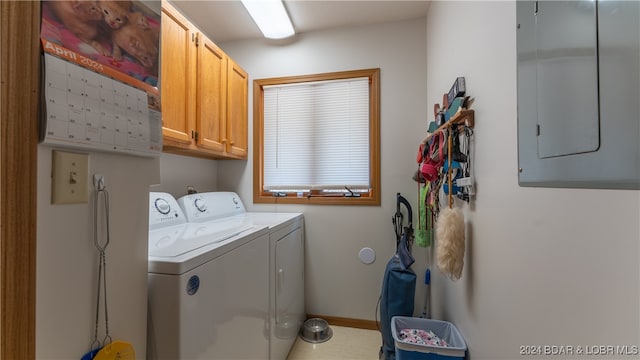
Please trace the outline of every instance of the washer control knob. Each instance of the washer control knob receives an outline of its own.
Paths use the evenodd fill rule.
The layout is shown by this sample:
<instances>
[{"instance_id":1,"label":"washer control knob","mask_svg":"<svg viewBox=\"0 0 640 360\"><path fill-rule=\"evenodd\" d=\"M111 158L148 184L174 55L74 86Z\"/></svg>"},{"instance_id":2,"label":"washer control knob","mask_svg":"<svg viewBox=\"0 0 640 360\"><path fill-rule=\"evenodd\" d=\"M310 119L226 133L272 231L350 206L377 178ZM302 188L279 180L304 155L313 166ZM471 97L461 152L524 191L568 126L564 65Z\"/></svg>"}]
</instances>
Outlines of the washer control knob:
<instances>
[{"instance_id":1,"label":"washer control knob","mask_svg":"<svg viewBox=\"0 0 640 360\"><path fill-rule=\"evenodd\" d=\"M203 199L199 198L194 201L194 205L198 211L203 212L205 212L207 209L206 203Z\"/></svg>"},{"instance_id":2,"label":"washer control knob","mask_svg":"<svg viewBox=\"0 0 640 360\"><path fill-rule=\"evenodd\" d=\"M164 215L168 215L171 210L171 206L170 205L165 199L161 198L157 198L155 201L155 207L157 211Z\"/></svg>"}]
</instances>

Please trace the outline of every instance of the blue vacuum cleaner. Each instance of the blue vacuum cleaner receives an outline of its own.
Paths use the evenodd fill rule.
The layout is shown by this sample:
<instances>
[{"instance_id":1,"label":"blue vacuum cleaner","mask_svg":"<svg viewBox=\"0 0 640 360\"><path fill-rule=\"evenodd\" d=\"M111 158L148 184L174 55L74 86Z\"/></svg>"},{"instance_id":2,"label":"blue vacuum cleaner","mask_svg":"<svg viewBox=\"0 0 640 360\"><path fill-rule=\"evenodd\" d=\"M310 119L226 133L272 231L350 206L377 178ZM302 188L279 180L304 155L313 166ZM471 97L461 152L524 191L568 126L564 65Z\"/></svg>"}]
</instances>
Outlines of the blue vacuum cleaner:
<instances>
[{"instance_id":1,"label":"blue vacuum cleaner","mask_svg":"<svg viewBox=\"0 0 640 360\"><path fill-rule=\"evenodd\" d=\"M401 194L397 192L397 211L393 218L394 229L396 234L396 252L387 264L384 275L380 304L380 330L382 334L382 344L379 355L379 360L395 360L395 347L391 329L391 319L395 316L404 316L409 317L413 316L416 279L416 274L410 267L415 261L411 254L411 248L413 241L412 212L410 204ZM408 218L408 226L403 226L403 216L400 205L405 205Z\"/></svg>"}]
</instances>

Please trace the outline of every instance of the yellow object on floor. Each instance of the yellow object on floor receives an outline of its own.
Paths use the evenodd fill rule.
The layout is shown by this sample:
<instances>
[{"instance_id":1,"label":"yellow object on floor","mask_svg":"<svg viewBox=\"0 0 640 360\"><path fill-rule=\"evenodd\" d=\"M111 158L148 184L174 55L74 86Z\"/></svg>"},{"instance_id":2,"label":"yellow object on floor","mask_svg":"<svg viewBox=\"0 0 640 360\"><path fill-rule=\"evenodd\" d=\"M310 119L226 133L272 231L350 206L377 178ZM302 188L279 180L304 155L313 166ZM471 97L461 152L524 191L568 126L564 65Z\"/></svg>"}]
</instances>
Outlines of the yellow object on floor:
<instances>
[{"instance_id":1,"label":"yellow object on floor","mask_svg":"<svg viewBox=\"0 0 640 360\"><path fill-rule=\"evenodd\" d=\"M135 360L135 352L133 347L130 343L122 341L114 341L110 344L106 344L96 355L94 360Z\"/></svg>"},{"instance_id":2,"label":"yellow object on floor","mask_svg":"<svg viewBox=\"0 0 640 360\"><path fill-rule=\"evenodd\" d=\"M380 331L374 330L370 330L330 325L333 332L333 336L329 341L315 344L306 342L299 337L297 338L295 343L286 360L328 360L332 359L349 360L371 360L378 359L379 350L382 343Z\"/></svg>"}]
</instances>

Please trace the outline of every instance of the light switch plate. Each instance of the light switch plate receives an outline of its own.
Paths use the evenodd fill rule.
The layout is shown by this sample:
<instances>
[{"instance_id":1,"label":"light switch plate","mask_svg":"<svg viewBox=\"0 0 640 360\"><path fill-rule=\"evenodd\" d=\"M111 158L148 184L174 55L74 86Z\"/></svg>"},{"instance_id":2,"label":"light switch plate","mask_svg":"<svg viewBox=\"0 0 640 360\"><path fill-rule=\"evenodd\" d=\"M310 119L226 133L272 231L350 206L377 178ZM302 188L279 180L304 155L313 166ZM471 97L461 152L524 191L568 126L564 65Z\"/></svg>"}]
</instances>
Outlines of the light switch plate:
<instances>
[{"instance_id":1,"label":"light switch plate","mask_svg":"<svg viewBox=\"0 0 640 360\"><path fill-rule=\"evenodd\" d=\"M54 150L52 164L52 204L67 204L88 203L88 154L75 153L59 151Z\"/></svg>"}]
</instances>

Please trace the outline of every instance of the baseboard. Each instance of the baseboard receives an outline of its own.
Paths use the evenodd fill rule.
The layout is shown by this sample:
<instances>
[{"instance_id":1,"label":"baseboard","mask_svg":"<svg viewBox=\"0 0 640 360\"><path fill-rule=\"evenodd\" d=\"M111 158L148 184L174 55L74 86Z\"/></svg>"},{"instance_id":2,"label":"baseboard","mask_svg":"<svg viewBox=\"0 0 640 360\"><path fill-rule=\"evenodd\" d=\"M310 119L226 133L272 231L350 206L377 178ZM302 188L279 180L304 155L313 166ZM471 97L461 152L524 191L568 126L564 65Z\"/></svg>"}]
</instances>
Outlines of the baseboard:
<instances>
[{"instance_id":1,"label":"baseboard","mask_svg":"<svg viewBox=\"0 0 640 360\"><path fill-rule=\"evenodd\" d=\"M379 330L377 322L373 320L369 320L349 318L321 315L311 314L307 314L307 318L320 318L325 320L331 325L349 327L362 329L375 330Z\"/></svg>"}]
</instances>

